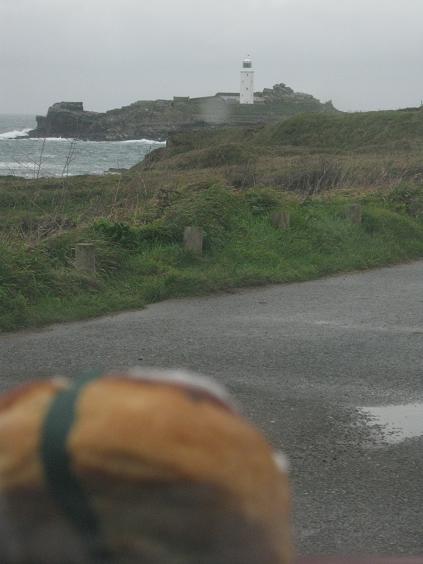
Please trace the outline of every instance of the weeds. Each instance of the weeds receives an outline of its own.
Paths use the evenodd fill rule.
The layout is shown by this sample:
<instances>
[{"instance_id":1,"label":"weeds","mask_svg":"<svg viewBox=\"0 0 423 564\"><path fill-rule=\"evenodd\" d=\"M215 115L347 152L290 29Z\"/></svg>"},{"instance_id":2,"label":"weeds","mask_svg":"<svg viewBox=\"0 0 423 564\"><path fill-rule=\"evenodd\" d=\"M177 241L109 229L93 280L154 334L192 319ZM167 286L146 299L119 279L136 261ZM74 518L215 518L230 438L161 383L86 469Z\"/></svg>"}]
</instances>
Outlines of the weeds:
<instances>
[{"instance_id":1,"label":"weeds","mask_svg":"<svg viewBox=\"0 0 423 564\"><path fill-rule=\"evenodd\" d=\"M219 186L213 186L202 190L181 192L160 218L146 224L132 224L100 219L90 225L47 238L34 248L20 243L1 243L0 250L0 328L4 330L61 320L79 318L130 307L141 307L145 304L170 297L202 294L219 289L270 282L286 282L311 278L340 271L364 268L423 256L423 223L410 215L398 200L414 197L404 188L399 188L387 198L375 195L362 201L364 208L362 225L354 225L343 218L343 210L349 198L311 199L306 203L275 190L259 188L238 194ZM78 241L96 241L98 273L91 276L79 273L73 267L73 249ZM207 245L203 257L194 257L182 248L182 229L188 224L199 224L205 229ZM275 230L270 221L271 210L281 208L288 209L291 216L291 228L286 231Z\"/></svg>"}]
</instances>

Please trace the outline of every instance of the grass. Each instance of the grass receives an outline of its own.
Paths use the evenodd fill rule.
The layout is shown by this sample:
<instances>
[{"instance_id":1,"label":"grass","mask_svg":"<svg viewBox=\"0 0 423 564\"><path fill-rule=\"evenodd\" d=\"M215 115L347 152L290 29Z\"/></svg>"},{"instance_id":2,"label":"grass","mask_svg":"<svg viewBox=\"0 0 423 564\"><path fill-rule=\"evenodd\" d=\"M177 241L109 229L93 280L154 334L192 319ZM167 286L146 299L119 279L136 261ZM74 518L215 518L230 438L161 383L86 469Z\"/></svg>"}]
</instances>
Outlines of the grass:
<instances>
[{"instance_id":1,"label":"grass","mask_svg":"<svg viewBox=\"0 0 423 564\"><path fill-rule=\"evenodd\" d=\"M269 126L259 136L263 143L284 145L303 146L314 148L324 148L332 150L361 150L370 147L376 150L390 146L394 149L404 150L410 149L413 144L421 145L423 136L423 110L410 110L408 111L387 111L346 114L302 114L274 126Z\"/></svg>"},{"instance_id":2,"label":"grass","mask_svg":"<svg viewBox=\"0 0 423 564\"><path fill-rule=\"evenodd\" d=\"M408 215L402 203L376 197L360 199L363 206L363 224L354 225L344 218L344 209L350 198L337 196L328 200L316 198L306 204L295 198L287 199L277 191L263 190L240 192L217 186L213 186L201 191L183 193L176 198L153 228L147 232L144 225L132 225L102 220L84 228L48 238L35 247L22 244L2 245L0 309L0 326L3 331L60 321L78 319L130 308L137 308L166 298L206 294L215 291L258 284L307 280L337 272L368 268L423 256L423 222ZM96 275L84 275L74 270L72 263L72 249L77 241L96 240L98 256L98 271ZM185 224L202 224L206 234L206 251L202 257L197 257L183 250L182 233ZM290 211L291 227L286 231L275 229L270 220L270 212L281 207Z\"/></svg>"},{"instance_id":3,"label":"grass","mask_svg":"<svg viewBox=\"0 0 423 564\"><path fill-rule=\"evenodd\" d=\"M220 129L173 135L168 149L160 149L129 172L116 176L28 180L11 177L0 179L0 332L66 320L73 320L143 306L166 298L197 295L257 284L302 281L339 272L370 268L423 257L423 111L411 111L345 115L329 114L298 116L277 125L250 129ZM87 275L76 271L72 260L76 243L94 240L97 251L97 274ZM185 251L182 243L184 226L200 225L205 231L205 252L200 258ZM283 232L272 227L271 212L282 209L290 211L291 228ZM345 218L345 206L359 202L363 209L363 223L355 226Z\"/></svg>"}]
</instances>

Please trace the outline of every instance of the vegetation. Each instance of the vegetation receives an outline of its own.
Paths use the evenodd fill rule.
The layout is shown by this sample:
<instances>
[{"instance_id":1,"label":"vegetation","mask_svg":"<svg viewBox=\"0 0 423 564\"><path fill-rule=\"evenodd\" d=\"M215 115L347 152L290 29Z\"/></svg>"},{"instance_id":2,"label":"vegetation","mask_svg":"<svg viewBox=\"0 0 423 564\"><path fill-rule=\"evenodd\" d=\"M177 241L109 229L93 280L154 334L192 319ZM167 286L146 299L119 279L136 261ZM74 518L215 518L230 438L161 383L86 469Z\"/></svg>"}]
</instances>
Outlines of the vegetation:
<instances>
[{"instance_id":1,"label":"vegetation","mask_svg":"<svg viewBox=\"0 0 423 564\"><path fill-rule=\"evenodd\" d=\"M0 331L64 320L77 319L129 308L136 308L170 297L196 295L248 285L305 280L342 271L366 268L423 257L423 111L411 111L344 115L314 114L295 117L280 124L252 129L220 129L172 135L168 149L159 149L127 173L100 177L26 180L13 177L0 177ZM76 243L94 241L97 249L97 274L78 273L73 264ZM200 257L185 251L182 242L185 226L200 225L205 231L205 253ZM290 212L290 228L284 231L273 227L270 214L278 209ZM362 204L363 222L357 226L346 218L345 208L352 203Z\"/></svg>"},{"instance_id":2,"label":"vegetation","mask_svg":"<svg viewBox=\"0 0 423 564\"><path fill-rule=\"evenodd\" d=\"M262 138L264 143L303 146L322 149L353 150L363 151L369 148L386 150L389 146L395 149L409 149L414 145L421 145L423 138L423 111L419 110L372 112L349 114L302 114L289 120L268 128Z\"/></svg>"}]
</instances>

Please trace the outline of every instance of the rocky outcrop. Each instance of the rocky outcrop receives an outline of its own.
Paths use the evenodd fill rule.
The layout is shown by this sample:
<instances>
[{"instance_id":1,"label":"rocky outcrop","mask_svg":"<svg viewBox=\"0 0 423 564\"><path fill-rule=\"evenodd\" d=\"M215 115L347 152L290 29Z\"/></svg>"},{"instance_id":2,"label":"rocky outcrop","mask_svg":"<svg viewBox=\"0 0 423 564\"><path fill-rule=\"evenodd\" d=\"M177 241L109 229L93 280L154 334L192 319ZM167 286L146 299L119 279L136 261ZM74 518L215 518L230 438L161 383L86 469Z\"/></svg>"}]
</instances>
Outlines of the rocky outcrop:
<instances>
[{"instance_id":1,"label":"rocky outcrop","mask_svg":"<svg viewBox=\"0 0 423 564\"><path fill-rule=\"evenodd\" d=\"M50 107L46 116L37 116L37 128L28 134L34 137L68 137L89 140L110 141L149 138L159 140L165 140L171 132L187 129L209 127L265 124L283 120L302 112L336 112L331 102L324 104L309 94L297 93L284 84L277 84L271 89L266 89L255 94L255 105L240 105L236 93L220 93L213 96L200 98L176 97L172 100L138 101L128 106L102 113L85 111L82 102L59 102Z\"/></svg>"},{"instance_id":2,"label":"rocky outcrop","mask_svg":"<svg viewBox=\"0 0 423 564\"><path fill-rule=\"evenodd\" d=\"M55 104L49 108L47 116L36 116L37 128L29 133L30 136L45 137L82 137L86 134L91 131L103 114L84 111L83 102L61 102Z\"/></svg>"}]
</instances>

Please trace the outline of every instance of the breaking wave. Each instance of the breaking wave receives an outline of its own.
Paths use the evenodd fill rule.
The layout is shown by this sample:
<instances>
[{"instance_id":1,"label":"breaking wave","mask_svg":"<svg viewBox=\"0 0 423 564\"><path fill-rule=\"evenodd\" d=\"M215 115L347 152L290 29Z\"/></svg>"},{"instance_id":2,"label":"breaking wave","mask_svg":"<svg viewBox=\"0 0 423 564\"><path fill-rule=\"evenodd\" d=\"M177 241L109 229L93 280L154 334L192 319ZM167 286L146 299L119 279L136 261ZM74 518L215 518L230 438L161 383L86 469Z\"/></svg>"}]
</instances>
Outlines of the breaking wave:
<instances>
[{"instance_id":1,"label":"breaking wave","mask_svg":"<svg viewBox=\"0 0 423 564\"><path fill-rule=\"evenodd\" d=\"M12 171L23 169L34 169L34 162L23 162L11 161L8 161L4 162L0 162L0 169L6 169Z\"/></svg>"},{"instance_id":2,"label":"breaking wave","mask_svg":"<svg viewBox=\"0 0 423 564\"><path fill-rule=\"evenodd\" d=\"M166 141L161 141L146 139L133 139L135 140L130 140L120 141L120 143L142 143L148 145L159 145L164 146L166 145Z\"/></svg>"},{"instance_id":3,"label":"breaking wave","mask_svg":"<svg viewBox=\"0 0 423 564\"><path fill-rule=\"evenodd\" d=\"M141 161L154 149L166 146L166 142L149 139L132 139L116 141L84 141L69 137L29 137L33 119L26 116L4 116L0 115L0 176L11 175L29 178L44 177L57 177L87 174L109 174L111 169L121 170L128 169Z\"/></svg>"},{"instance_id":4,"label":"breaking wave","mask_svg":"<svg viewBox=\"0 0 423 564\"><path fill-rule=\"evenodd\" d=\"M33 138L28 138L29 140L34 141L42 141L61 142L75 142L79 141L77 139L62 137L37 137Z\"/></svg>"},{"instance_id":5,"label":"breaking wave","mask_svg":"<svg viewBox=\"0 0 423 564\"><path fill-rule=\"evenodd\" d=\"M25 128L27 129L8 131L9 132L0 133L0 139L8 140L11 139L16 139L22 137L27 137L29 132L30 130L31 132L31 128Z\"/></svg>"},{"instance_id":6,"label":"breaking wave","mask_svg":"<svg viewBox=\"0 0 423 564\"><path fill-rule=\"evenodd\" d=\"M165 146L166 142L159 141L147 139L138 139L119 141L106 141L82 140L77 138L57 137L46 137L48 138L40 137L33 138L28 138L29 140L34 141L40 141L63 142L71 142L93 144L123 144L129 144L140 143L146 145L156 145Z\"/></svg>"},{"instance_id":7,"label":"breaking wave","mask_svg":"<svg viewBox=\"0 0 423 564\"><path fill-rule=\"evenodd\" d=\"M0 133L0 140L11 140L20 138L24 138L28 140L35 141L66 142L86 142L81 140L73 138L61 137L28 137L28 134L31 130L31 128L25 128L27 129L8 131L9 132ZM155 145L166 146L166 141L161 141L146 139L134 139L132 140L118 141L112 142L114 141L99 141L88 141L88 143L122 143L126 144L141 143L145 145Z\"/></svg>"}]
</instances>

